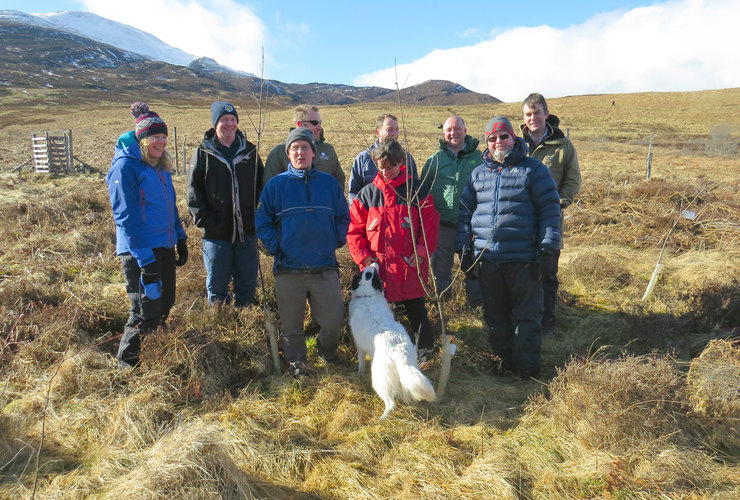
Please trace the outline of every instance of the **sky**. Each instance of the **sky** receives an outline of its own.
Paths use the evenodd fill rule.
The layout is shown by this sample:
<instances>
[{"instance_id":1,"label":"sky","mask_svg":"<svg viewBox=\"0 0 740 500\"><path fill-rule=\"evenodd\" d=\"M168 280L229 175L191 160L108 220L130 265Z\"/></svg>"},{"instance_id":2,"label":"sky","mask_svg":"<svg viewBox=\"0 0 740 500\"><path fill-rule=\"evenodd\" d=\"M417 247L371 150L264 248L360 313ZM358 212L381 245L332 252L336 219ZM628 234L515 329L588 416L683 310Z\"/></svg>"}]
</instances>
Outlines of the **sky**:
<instances>
[{"instance_id":1,"label":"sky","mask_svg":"<svg viewBox=\"0 0 740 500\"><path fill-rule=\"evenodd\" d=\"M507 102L520 101L534 90L548 97L588 94L702 90L740 86L740 58L737 32L740 15L740 0L614 1L610 0L503 2L412 0L359 2L325 0L321 2L230 0L0 0L0 8L28 12L87 11L147 31L165 42L196 56L208 56L227 66L288 83L326 83L403 88L432 79L450 80L477 92L486 93Z\"/></svg>"}]
</instances>

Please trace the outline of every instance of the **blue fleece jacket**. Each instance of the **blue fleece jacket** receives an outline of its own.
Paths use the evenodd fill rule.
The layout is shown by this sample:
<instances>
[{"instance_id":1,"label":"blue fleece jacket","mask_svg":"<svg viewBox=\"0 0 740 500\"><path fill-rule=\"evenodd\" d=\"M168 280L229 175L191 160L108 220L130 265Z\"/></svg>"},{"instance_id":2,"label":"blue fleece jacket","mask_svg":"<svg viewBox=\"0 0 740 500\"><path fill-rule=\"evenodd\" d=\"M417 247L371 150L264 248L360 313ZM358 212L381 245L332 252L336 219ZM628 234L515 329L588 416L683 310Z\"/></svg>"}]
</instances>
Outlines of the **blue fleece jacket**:
<instances>
[{"instance_id":1,"label":"blue fleece jacket","mask_svg":"<svg viewBox=\"0 0 740 500\"><path fill-rule=\"evenodd\" d=\"M256 234L267 250L274 258L274 272L316 271L337 266L335 250L345 244L350 219L348 206L341 187L335 178L312 165L310 169L300 171L289 164L288 170L270 179L264 187L256 214Z\"/></svg>"}]
</instances>

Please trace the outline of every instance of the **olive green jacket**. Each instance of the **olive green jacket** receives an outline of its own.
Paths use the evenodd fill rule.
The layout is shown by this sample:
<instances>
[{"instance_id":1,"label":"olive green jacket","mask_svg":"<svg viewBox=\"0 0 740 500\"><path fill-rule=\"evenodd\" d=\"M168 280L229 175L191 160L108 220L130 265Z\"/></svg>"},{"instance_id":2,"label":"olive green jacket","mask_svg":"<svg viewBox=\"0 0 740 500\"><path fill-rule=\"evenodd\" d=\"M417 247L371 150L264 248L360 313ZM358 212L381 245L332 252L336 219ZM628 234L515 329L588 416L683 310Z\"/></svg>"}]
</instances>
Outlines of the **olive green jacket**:
<instances>
[{"instance_id":1,"label":"olive green jacket","mask_svg":"<svg viewBox=\"0 0 740 500\"><path fill-rule=\"evenodd\" d=\"M433 197L435 206L441 217L441 224L452 227L457 227L461 194L473 169L482 164L481 152L477 150L480 141L466 134L464 147L456 154L451 151L444 139L440 140L439 149L426 160L421 172L420 179L425 187L429 189Z\"/></svg>"},{"instance_id":2,"label":"olive green jacket","mask_svg":"<svg viewBox=\"0 0 740 500\"><path fill-rule=\"evenodd\" d=\"M525 140L529 148L528 156L538 159L548 167L555 182L561 199L561 205L564 209L573 202L580 189L581 183L581 178L577 154L572 142L568 139L558 127L559 119L554 115L550 114L546 122L548 131L544 140L537 145L534 145L529 135L526 125L521 125L522 136Z\"/></svg>"}]
</instances>

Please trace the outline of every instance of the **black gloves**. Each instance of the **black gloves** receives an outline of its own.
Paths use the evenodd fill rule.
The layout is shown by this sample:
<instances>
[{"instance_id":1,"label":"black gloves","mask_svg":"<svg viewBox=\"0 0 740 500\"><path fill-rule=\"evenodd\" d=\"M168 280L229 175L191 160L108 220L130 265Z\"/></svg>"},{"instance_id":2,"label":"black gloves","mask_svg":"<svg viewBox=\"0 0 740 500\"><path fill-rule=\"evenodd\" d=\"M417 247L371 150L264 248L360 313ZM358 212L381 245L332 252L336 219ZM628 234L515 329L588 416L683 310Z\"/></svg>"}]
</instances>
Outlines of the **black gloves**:
<instances>
[{"instance_id":1,"label":"black gloves","mask_svg":"<svg viewBox=\"0 0 740 500\"><path fill-rule=\"evenodd\" d=\"M185 265L188 260L188 250L186 237L182 239L178 240L176 247L177 251L177 255L176 266L181 266Z\"/></svg>"},{"instance_id":2,"label":"black gloves","mask_svg":"<svg viewBox=\"0 0 740 500\"><path fill-rule=\"evenodd\" d=\"M547 276L551 276L557 274L558 260L557 254L552 249L542 249L540 253L538 264L538 276L540 280Z\"/></svg>"},{"instance_id":3,"label":"black gloves","mask_svg":"<svg viewBox=\"0 0 740 500\"><path fill-rule=\"evenodd\" d=\"M477 270L474 265L475 260L471 251L463 250L460 254L461 270L465 273L466 279L473 280L477 279Z\"/></svg>"}]
</instances>

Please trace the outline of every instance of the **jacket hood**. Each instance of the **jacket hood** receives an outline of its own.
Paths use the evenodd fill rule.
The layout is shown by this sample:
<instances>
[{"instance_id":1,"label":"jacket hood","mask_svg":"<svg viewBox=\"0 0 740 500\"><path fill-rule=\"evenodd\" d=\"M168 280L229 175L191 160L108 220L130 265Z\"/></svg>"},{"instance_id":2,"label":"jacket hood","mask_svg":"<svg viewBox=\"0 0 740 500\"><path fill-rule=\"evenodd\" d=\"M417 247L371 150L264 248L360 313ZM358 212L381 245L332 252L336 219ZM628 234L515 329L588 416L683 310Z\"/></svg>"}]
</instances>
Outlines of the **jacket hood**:
<instances>
[{"instance_id":1,"label":"jacket hood","mask_svg":"<svg viewBox=\"0 0 740 500\"><path fill-rule=\"evenodd\" d=\"M142 156L140 146L138 142L135 142L122 147L116 145L114 156L111 165L119 159L124 158L131 158L139 160L142 160Z\"/></svg>"},{"instance_id":2,"label":"jacket hood","mask_svg":"<svg viewBox=\"0 0 740 500\"><path fill-rule=\"evenodd\" d=\"M559 125L560 119L556 115L550 114L546 120L546 125L548 129L548 135L544 141L552 140L556 140L561 139L565 137L564 133L559 129ZM527 129L526 124L521 124L520 129L523 137Z\"/></svg>"},{"instance_id":3,"label":"jacket hood","mask_svg":"<svg viewBox=\"0 0 740 500\"><path fill-rule=\"evenodd\" d=\"M464 145L458 154L460 153L469 154L477 150L480 143L480 140L471 136L466 134L465 139ZM441 138L439 142L439 149L447 152L451 152L444 138Z\"/></svg>"},{"instance_id":4,"label":"jacket hood","mask_svg":"<svg viewBox=\"0 0 740 500\"><path fill-rule=\"evenodd\" d=\"M525 141L522 137L517 137L513 148L505 157L503 162L501 163L492 158L488 149L486 149L482 155L483 162L490 168L497 168L501 166L507 167L516 163L527 157L528 147Z\"/></svg>"}]
</instances>

